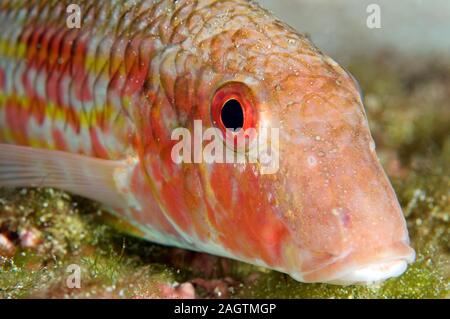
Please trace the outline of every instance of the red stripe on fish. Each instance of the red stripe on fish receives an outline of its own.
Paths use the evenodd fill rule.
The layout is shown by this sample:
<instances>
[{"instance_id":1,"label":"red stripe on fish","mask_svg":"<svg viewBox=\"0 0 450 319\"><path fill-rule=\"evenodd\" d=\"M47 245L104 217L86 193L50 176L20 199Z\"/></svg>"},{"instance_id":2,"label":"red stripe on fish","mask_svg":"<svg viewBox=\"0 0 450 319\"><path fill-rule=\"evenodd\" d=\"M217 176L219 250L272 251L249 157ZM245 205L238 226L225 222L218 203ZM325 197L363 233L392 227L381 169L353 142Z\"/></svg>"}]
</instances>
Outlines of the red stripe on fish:
<instances>
[{"instance_id":1,"label":"red stripe on fish","mask_svg":"<svg viewBox=\"0 0 450 319\"><path fill-rule=\"evenodd\" d=\"M9 126L13 137L17 142L17 143L26 144L29 139L28 133L28 126L29 122L30 114L25 108L23 108L18 100L13 98L10 98L4 102L5 119Z\"/></svg>"}]
</instances>

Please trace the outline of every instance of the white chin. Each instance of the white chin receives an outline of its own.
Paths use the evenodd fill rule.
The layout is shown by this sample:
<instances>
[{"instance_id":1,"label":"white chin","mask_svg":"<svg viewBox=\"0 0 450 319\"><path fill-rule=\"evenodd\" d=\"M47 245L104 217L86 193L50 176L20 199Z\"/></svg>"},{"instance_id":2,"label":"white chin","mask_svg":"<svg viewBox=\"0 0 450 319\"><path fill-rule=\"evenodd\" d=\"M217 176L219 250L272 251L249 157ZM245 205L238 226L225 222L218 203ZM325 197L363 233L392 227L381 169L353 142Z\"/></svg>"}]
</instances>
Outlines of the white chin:
<instances>
[{"instance_id":1,"label":"white chin","mask_svg":"<svg viewBox=\"0 0 450 319\"><path fill-rule=\"evenodd\" d=\"M345 273L342 277L329 281L329 283L344 285L357 284L366 284L373 283L385 280L392 277L396 277L402 274L406 270L407 266L407 261L403 260L397 260L395 261L390 261L382 263L373 264L359 269L354 270L349 273Z\"/></svg>"}]
</instances>

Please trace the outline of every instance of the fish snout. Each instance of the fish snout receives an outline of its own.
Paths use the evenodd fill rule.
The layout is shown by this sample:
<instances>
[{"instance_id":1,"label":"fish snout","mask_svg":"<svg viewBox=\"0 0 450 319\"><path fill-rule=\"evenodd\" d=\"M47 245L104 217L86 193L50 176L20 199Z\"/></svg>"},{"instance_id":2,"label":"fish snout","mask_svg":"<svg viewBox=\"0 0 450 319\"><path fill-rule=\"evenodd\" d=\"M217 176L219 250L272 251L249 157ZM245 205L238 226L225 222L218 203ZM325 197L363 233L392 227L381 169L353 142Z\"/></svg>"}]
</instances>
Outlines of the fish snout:
<instances>
[{"instance_id":1,"label":"fish snout","mask_svg":"<svg viewBox=\"0 0 450 319\"><path fill-rule=\"evenodd\" d=\"M285 218L289 223L294 239L297 244L297 254L293 254L291 249L285 253L292 276L303 282L319 282L337 284L352 284L376 282L401 275L406 269L407 264L413 262L415 257L414 250L410 247L407 226L402 210L391 184L382 167L372 147L360 141L351 144L339 143L340 147L335 151L320 155L313 154L310 150L320 144L310 144L306 147L297 148L298 152L291 152L280 162L291 169L280 178L284 178L284 193L289 199L284 206ZM303 164L302 169L298 169L299 163Z\"/></svg>"}]
</instances>

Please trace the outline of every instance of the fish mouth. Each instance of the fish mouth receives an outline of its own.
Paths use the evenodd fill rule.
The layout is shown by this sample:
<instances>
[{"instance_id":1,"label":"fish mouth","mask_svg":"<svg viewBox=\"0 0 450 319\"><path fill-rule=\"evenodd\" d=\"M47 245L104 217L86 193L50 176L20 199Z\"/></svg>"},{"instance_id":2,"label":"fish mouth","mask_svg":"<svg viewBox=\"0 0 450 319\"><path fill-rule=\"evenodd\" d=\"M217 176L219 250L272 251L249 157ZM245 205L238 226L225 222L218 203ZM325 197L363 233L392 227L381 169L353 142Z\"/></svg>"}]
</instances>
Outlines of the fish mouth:
<instances>
[{"instance_id":1,"label":"fish mouth","mask_svg":"<svg viewBox=\"0 0 450 319\"><path fill-rule=\"evenodd\" d=\"M397 277L404 273L407 269L408 261L404 259L389 261L378 263L376 263L356 269L344 274L340 277L336 279L328 281L327 283L339 285L367 284L379 282L383 281L390 278Z\"/></svg>"},{"instance_id":2,"label":"fish mouth","mask_svg":"<svg viewBox=\"0 0 450 319\"><path fill-rule=\"evenodd\" d=\"M303 274L303 281L308 282L318 282L341 285L364 284L370 284L380 282L390 278L397 277L404 273L410 263L414 262L415 258L415 252L406 241L399 241L389 246L361 251L353 251L343 255L320 269L312 270Z\"/></svg>"}]
</instances>

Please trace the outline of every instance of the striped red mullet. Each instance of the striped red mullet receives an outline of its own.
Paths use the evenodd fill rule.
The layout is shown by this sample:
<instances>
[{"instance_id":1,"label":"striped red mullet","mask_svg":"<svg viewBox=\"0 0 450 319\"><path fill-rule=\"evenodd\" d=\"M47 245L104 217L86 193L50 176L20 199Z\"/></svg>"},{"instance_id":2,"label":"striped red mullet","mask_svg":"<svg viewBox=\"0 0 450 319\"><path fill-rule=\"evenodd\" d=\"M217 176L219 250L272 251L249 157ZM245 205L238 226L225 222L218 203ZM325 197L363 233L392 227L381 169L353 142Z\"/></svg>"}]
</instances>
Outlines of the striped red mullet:
<instances>
[{"instance_id":1,"label":"striped red mullet","mask_svg":"<svg viewBox=\"0 0 450 319\"><path fill-rule=\"evenodd\" d=\"M155 242L230 257L285 272L300 281L344 284L377 281L401 274L414 259L403 215L393 190L378 161L356 84L350 75L331 59L323 54L304 36L278 20L255 3L246 0L76 1L81 10L81 28L69 28L66 23L70 1L34 1L2 0L0 7L0 186L18 187L39 185L60 188L101 202L113 213L129 222L135 234ZM234 101L236 116L242 114L241 127L266 127L279 129L279 170L273 174L259 174L260 163L175 163L170 156L174 145L171 134L175 128L183 127L193 131L194 120L201 120L204 126L228 130L223 110L229 100ZM247 150L236 150L247 157ZM226 138L221 143L228 147Z\"/></svg>"}]
</instances>

